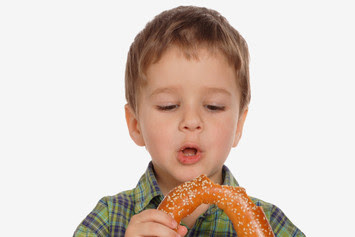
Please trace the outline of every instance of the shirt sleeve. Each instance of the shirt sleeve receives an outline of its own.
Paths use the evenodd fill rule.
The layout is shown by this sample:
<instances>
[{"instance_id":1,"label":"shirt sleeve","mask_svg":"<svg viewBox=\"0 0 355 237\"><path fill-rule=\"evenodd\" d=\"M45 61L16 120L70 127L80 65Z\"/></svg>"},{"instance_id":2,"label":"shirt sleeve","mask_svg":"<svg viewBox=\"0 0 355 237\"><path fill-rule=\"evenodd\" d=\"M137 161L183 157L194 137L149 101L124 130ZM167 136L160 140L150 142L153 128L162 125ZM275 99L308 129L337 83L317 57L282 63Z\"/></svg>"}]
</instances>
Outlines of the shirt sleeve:
<instances>
[{"instance_id":1,"label":"shirt sleeve","mask_svg":"<svg viewBox=\"0 0 355 237\"><path fill-rule=\"evenodd\" d=\"M106 199L107 198L102 198L98 203L94 209L81 223L77 228L74 233L73 237L105 237L110 236L109 231L109 216L108 205Z\"/></svg>"},{"instance_id":2,"label":"shirt sleeve","mask_svg":"<svg viewBox=\"0 0 355 237\"><path fill-rule=\"evenodd\" d=\"M281 209L274 205L272 205L270 212L270 224L273 230L276 237L291 237L289 236L296 237L305 237L304 233L301 232L287 217L281 210Z\"/></svg>"}]
</instances>

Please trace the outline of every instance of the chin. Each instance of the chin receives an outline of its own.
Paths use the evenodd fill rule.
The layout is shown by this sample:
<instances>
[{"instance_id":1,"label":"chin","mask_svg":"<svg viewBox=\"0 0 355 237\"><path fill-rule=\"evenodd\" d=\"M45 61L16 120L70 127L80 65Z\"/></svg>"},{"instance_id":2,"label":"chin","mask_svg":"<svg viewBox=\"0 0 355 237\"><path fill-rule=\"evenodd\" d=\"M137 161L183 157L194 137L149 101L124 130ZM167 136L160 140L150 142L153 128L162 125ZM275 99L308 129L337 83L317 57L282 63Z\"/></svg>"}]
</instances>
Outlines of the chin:
<instances>
[{"instance_id":1,"label":"chin","mask_svg":"<svg viewBox=\"0 0 355 237\"><path fill-rule=\"evenodd\" d=\"M209 175L207 171L206 173L206 170L199 167L189 166L185 166L176 173L178 181L183 182L189 181L201 175L202 174Z\"/></svg>"}]
</instances>

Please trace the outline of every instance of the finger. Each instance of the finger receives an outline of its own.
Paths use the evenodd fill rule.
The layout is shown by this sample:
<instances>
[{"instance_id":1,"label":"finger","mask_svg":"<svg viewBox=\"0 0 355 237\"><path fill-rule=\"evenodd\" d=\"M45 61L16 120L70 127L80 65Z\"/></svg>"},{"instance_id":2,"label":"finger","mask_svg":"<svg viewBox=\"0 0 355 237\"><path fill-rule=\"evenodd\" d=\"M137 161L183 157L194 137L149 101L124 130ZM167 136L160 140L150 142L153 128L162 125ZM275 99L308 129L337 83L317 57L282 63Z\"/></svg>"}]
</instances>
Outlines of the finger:
<instances>
[{"instance_id":1,"label":"finger","mask_svg":"<svg viewBox=\"0 0 355 237\"><path fill-rule=\"evenodd\" d=\"M175 237L179 237L181 236L172 229L164 225L154 222L143 222L145 223L140 223L138 228L138 224L137 226L137 230L136 234L139 236L160 236Z\"/></svg>"},{"instance_id":2,"label":"finger","mask_svg":"<svg viewBox=\"0 0 355 237\"><path fill-rule=\"evenodd\" d=\"M185 236L186 235L188 231L186 227L181 225L180 224L177 230L177 233L181 236Z\"/></svg>"},{"instance_id":3,"label":"finger","mask_svg":"<svg viewBox=\"0 0 355 237\"><path fill-rule=\"evenodd\" d=\"M159 223L168 227L172 229L176 229L177 228L177 224L175 220L169 215L162 211L154 209L150 209L144 211L139 214L134 216L135 217L135 221L143 223L146 222L154 222Z\"/></svg>"}]
</instances>

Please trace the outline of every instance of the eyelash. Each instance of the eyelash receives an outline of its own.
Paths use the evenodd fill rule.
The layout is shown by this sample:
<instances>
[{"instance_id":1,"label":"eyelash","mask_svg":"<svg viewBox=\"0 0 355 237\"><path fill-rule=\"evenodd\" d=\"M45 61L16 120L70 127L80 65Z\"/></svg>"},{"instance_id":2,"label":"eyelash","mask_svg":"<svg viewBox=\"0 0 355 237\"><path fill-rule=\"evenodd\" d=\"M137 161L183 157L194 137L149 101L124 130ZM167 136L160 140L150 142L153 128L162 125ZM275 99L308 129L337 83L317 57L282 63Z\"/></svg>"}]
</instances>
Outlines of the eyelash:
<instances>
[{"instance_id":1,"label":"eyelash","mask_svg":"<svg viewBox=\"0 0 355 237\"><path fill-rule=\"evenodd\" d=\"M209 105L205 105L205 107L209 110L214 112L219 111L223 111L225 110L225 106L221 106Z\"/></svg>"},{"instance_id":2,"label":"eyelash","mask_svg":"<svg viewBox=\"0 0 355 237\"><path fill-rule=\"evenodd\" d=\"M204 107L213 112L222 111L226 110L225 109L225 106L206 105ZM179 106L180 105L175 105L159 106L158 104L157 108L158 110L165 111L171 111L178 108Z\"/></svg>"},{"instance_id":3,"label":"eyelash","mask_svg":"<svg viewBox=\"0 0 355 237\"><path fill-rule=\"evenodd\" d=\"M179 107L179 105L174 105L160 106L158 104L157 108L158 110L165 111L170 111Z\"/></svg>"}]
</instances>

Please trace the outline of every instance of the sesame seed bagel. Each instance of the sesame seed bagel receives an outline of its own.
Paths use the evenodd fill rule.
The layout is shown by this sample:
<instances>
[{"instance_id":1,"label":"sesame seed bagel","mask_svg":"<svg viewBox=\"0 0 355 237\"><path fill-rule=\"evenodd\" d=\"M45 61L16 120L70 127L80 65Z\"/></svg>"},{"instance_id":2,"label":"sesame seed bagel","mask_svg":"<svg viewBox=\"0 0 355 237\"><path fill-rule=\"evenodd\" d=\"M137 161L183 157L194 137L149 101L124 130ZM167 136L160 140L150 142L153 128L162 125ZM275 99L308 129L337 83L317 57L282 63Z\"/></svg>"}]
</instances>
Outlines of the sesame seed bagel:
<instances>
[{"instance_id":1,"label":"sesame seed bagel","mask_svg":"<svg viewBox=\"0 0 355 237\"><path fill-rule=\"evenodd\" d=\"M176 187L168 193L158 207L158 210L161 210L173 217L177 223L180 223L182 218L192 213L196 208L202 204L215 204L226 213L232 222L235 229L239 237L274 237L274 234L270 225L266 218L265 214L261 206L256 206L247 195L244 188L215 184L205 175L201 175L193 180L184 183Z\"/></svg>"}]
</instances>

